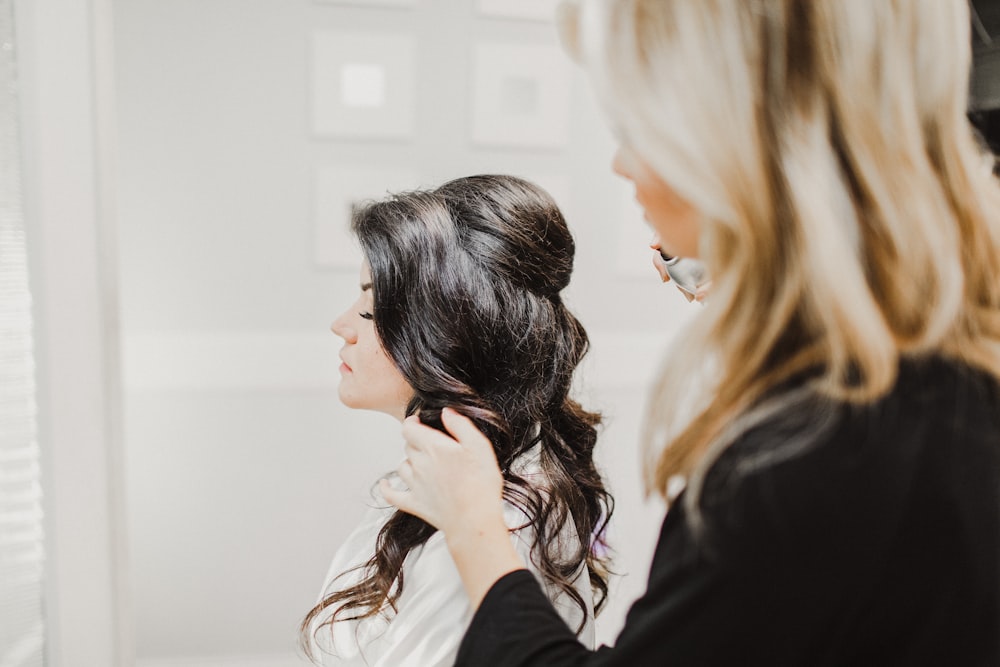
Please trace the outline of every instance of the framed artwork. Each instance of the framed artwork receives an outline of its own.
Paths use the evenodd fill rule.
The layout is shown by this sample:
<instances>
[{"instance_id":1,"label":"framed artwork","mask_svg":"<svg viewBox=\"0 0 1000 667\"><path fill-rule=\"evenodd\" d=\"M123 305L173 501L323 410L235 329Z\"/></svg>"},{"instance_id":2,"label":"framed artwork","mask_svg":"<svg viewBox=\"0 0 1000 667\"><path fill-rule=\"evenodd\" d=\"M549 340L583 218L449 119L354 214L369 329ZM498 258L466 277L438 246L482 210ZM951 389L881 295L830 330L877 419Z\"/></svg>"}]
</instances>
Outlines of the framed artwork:
<instances>
[{"instance_id":1,"label":"framed artwork","mask_svg":"<svg viewBox=\"0 0 1000 667\"><path fill-rule=\"evenodd\" d=\"M477 145L552 148L564 147L568 140L569 109L571 85L571 68L565 55L555 46L486 43L476 46L474 56L472 140Z\"/></svg>"},{"instance_id":2,"label":"framed artwork","mask_svg":"<svg viewBox=\"0 0 1000 667\"><path fill-rule=\"evenodd\" d=\"M399 7L403 8L416 6L418 0L313 0L319 4L324 4L347 5L363 7Z\"/></svg>"},{"instance_id":3,"label":"framed artwork","mask_svg":"<svg viewBox=\"0 0 1000 667\"><path fill-rule=\"evenodd\" d=\"M349 229L354 208L367 200L379 199L394 191L413 189L419 186L417 175L408 171L340 166L320 167L316 172L314 198L315 230L313 252L315 264L321 268L347 270L359 270L362 262L360 249Z\"/></svg>"},{"instance_id":4,"label":"framed artwork","mask_svg":"<svg viewBox=\"0 0 1000 667\"><path fill-rule=\"evenodd\" d=\"M536 20L543 21L553 21L559 0L478 0L479 12L485 15L507 18Z\"/></svg>"},{"instance_id":5,"label":"framed artwork","mask_svg":"<svg viewBox=\"0 0 1000 667\"><path fill-rule=\"evenodd\" d=\"M314 134L321 137L366 138L407 138L412 134L414 110L414 42L411 36L374 33L315 32L312 39L311 100L312 127Z\"/></svg>"}]
</instances>

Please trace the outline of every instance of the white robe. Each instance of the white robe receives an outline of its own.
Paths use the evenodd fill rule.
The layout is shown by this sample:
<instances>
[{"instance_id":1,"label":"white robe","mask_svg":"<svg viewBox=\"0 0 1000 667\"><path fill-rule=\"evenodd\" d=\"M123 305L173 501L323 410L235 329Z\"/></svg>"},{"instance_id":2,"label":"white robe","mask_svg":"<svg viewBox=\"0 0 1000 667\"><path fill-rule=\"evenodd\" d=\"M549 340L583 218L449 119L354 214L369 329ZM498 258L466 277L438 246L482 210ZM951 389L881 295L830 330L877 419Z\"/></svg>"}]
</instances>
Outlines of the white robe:
<instances>
[{"instance_id":1,"label":"white robe","mask_svg":"<svg viewBox=\"0 0 1000 667\"><path fill-rule=\"evenodd\" d=\"M397 612L356 621L340 621L319 629L313 640L314 655L327 667L444 667L453 665L460 642L472 616L470 604L442 533L436 531L425 544L408 553L403 565L405 584L397 603ZM338 577L352 567L366 562L374 554L376 537L383 524L393 513L393 507L373 507L367 512L361 523L338 550L330 567L319 599L335 590L342 590L361 580L361 570ZM513 530L525 522L525 515L513 505L505 502L504 519L511 531L511 540L521 557L541 583L541 577L530 556L534 532L530 527ZM588 571L584 564L574 582L575 588L587 605L587 622L578 637L584 645L594 648L593 600ZM568 626L575 631L581 621L581 609L569 598L543 583L543 587ZM567 524L558 539L576 545L575 528ZM327 610L312 628L331 615L332 610ZM521 472L527 478L540 475Z\"/></svg>"}]
</instances>

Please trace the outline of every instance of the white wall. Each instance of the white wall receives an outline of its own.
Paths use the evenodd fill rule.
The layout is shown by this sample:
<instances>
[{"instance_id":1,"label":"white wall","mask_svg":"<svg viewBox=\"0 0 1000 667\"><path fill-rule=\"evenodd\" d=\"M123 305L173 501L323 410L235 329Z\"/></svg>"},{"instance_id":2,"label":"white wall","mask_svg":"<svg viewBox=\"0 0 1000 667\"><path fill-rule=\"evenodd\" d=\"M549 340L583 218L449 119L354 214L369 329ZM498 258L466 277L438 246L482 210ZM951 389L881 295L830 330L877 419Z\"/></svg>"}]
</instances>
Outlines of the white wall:
<instances>
[{"instance_id":1,"label":"white wall","mask_svg":"<svg viewBox=\"0 0 1000 667\"><path fill-rule=\"evenodd\" d=\"M577 273L569 300L595 340L580 386L590 406L604 410L608 420L599 455L619 504L613 533L620 550L616 601L598 624L602 639L613 640L629 600L641 592L662 511L644 504L639 494L637 440L644 390L667 340L693 307L658 284L641 247L647 233L623 205L623 186L609 171L613 144L580 73L574 73L569 146L560 150L479 149L470 144L470 53L482 40L555 45L555 28L549 23L488 19L477 14L474 0L423 0L413 9L351 7L287 0L118 0L114 1L119 123L119 226L130 542L138 657L150 665L292 664L297 623L313 602L330 557L360 514L369 485L401 456L397 424L376 414L348 412L336 400L338 342L326 329L356 291L357 274L318 269L313 262L313 172L321 166L349 164L382 169L414 168L427 185L480 170L541 176L570 184L565 208L578 240ZM309 133L308 55L310 35L319 28L414 34L418 45L416 133L409 141L316 140ZM621 272L618 246L624 238L642 267Z\"/></svg>"}]
</instances>

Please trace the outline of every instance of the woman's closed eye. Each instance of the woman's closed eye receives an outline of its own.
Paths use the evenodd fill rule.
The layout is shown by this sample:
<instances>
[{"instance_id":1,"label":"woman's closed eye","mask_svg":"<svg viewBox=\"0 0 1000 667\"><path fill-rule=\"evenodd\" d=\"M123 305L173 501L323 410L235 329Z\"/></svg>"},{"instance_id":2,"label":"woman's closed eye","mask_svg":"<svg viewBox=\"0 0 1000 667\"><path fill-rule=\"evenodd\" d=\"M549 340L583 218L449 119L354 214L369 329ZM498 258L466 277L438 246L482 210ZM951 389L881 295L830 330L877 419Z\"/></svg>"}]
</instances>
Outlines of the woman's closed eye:
<instances>
[{"instance_id":1,"label":"woman's closed eye","mask_svg":"<svg viewBox=\"0 0 1000 667\"><path fill-rule=\"evenodd\" d=\"M358 313L360 317L366 320L373 320L373 315L371 312L363 311Z\"/></svg>"}]
</instances>

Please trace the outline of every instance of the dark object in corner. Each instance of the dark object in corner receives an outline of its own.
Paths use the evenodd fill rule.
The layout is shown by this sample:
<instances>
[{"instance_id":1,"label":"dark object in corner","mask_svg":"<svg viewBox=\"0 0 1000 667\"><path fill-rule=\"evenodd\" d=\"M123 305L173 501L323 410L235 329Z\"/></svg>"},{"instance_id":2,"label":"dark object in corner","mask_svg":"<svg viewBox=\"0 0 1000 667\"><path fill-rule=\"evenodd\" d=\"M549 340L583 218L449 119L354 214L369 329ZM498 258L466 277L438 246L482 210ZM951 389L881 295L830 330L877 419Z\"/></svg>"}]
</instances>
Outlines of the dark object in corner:
<instances>
[{"instance_id":1,"label":"dark object in corner","mask_svg":"<svg viewBox=\"0 0 1000 667\"><path fill-rule=\"evenodd\" d=\"M970 81L969 118L993 153L1000 156L1000 0L971 0L973 64ZM1000 164L993 170L1000 175Z\"/></svg>"}]
</instances>

